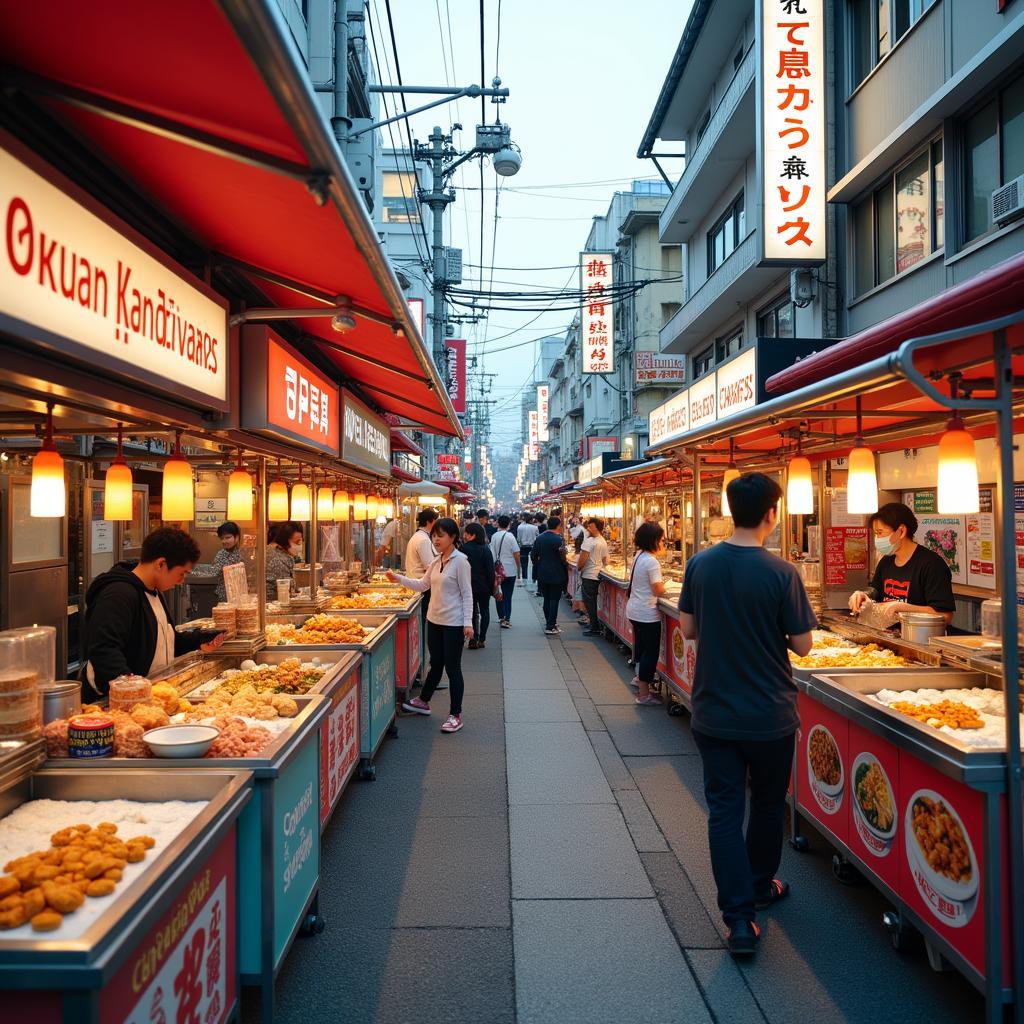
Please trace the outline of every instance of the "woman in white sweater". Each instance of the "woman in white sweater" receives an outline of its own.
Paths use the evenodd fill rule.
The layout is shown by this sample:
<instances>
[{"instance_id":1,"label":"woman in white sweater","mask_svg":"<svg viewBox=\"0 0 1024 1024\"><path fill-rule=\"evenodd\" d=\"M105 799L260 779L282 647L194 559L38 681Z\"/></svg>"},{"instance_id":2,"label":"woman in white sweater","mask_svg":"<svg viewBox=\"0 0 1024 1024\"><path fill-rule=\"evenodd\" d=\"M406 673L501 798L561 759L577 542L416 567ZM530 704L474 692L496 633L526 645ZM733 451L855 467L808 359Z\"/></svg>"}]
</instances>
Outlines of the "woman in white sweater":
<instances>
[{"instance_id":1,"label":"woman in white sweater","mask_svg":"<svg viewBox=\"0 0 1024 1024\"><path fill-rule=\"evenodd\" d=\"M408 712L424 715L431 715L430 700L442 679L442 673L447 673L450 686L450 713L440 731L453 734L462 728L462 704L464 685L461 663L464 642L473 635L473 600L469 559L457 548L460 532L458 525L452 518L441 518L434 524L431 535L437 554L421 580L388 572L389 579L415 591L431 591L427 616L427 643L429 655L429 670L419 696L406 700L401 707Z\"/></svg>"}]
</instances>

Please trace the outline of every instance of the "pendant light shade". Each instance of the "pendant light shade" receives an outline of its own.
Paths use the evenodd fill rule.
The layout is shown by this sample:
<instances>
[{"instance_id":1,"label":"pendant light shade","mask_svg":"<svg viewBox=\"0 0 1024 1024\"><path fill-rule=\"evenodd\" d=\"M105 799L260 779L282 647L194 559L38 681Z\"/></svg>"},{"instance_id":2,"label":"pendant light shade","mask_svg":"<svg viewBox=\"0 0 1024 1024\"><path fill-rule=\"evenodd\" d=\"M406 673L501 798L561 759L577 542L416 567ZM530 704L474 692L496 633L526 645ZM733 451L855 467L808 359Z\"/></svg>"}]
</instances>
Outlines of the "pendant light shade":
<instances>
[{"instance_id":1,"label":"pendant light shade","mask_svg":"<svg viewBox=\"0 0 1024 1024\"><path fill-rule=\"evenodd\" d=\"M723 477L721 508L722 515L725 517L731 517L731 510L728 499L727 490L729 484L741 475L738 469L734 466L730 465L726 470Z\"/></svg>"},{"instance_id":2,"label":"pendant light shade","mask_svg":"<svg viewBox=\"0 0 1024 1024\"><path fill-rule=\"evenodd\" d=\"M235 470L229 475L228 488L227 519L234 521L251 522L254 517L253 484L252 478L245 468L241 458L240 449Z\"/></svg>"},{"instance_id":3,"label":"pendant light shade","mask_svg":"<svg viewBox=\"0 0 1024 1024\"><path fill-rule=\"evenodd\" d=\"M339 490L334 493L333 505L334 521L341 523L348 522L350 518L349 495L346 490Z\"/></svg>"},{"instance_id":4,"label":"pendant light shade","mask_svg":"<svg viewBox=\"0 0 1024 1024\"><path fill-rule=\"evenodd\" d=\"M801 455L796 455L790 462L787 469L787 509L790 515L812 515L814 510L813 499L813 486L811 468L809 460Z\"/></svg>"},{"instance_id":5,"label":"pendant light shade","mask_svg":"<svg viewBox=\"0 0 1024 1024\"><path fill-rule=\"evenodd\" d=\"M848 512L855 514L872 514L878 511L878 489L874 453L859 442L850 452L848 466L847 499Z\"/></svg>"},{"instance_id":6,"label":"pendant light shade","mask_svg":"<svg viewBox=\"0 0 1024 1024\"><path fill-rule=\"evenodd\" d=\"M365 522L367 517L367 498L365 494L355 494L353 498L353 507L352 520L358 522Z\"/></svg>"},{"instance_id":7,"label":"pendant light shade","mask_svg":"<svg viewBox=\"0 0 1024 1024\"><path fill-rule=\"evenodd\" d=\"M299 522L308 522L311 516L311 497L309 487L303 482L301 464L299 470L299 479L292 487L291 496L290 519Z\"/></svg>"},{"instance_id":8,"label":"pendant light shade","mask_svg":"<svg viewBox=\"0 0 1024 1024\"><path fill-rule=\"evenodd\" d=\"M164 465L162 484L162 520L167 521L190 521L194 519L194 485L192 468L181 455L180 434L176 441L174 454Z\"/></svg>"},{"instance_id":9,"label":"pendant light shade","mask_svg":"<svg viewBox=\"0 0 1024 1024\"><path fill-rule=\"evenodd\" d=\"M319 522L330 522L334 521L334 497L332 489L328 485L323 485L318 489L317 496L317 517Z\"/></svg>"},{"instance_id":10,"label":"pendant light shade","mask_svg":"<svg viewBox=\"0 0 1024 1024\"><path fill-rule=\"evenodd\" d=\"M939 444L938 457L938 483L937 506L939 514L970 514L979 512L978 472L973 438L965 429L961 418L957 413L949 422Z\"/></svg>"},{"instance_id":11,"label":"pendant light shade","mask_svg":"<svg viewBox=\"0 0 1024 1024\"><path fill-rule=\"evenodd\" d=\"M119 424L117 456L106 472L104 484L104 519L126 521L132 519L132 488L133 480L131 471L122 454L122 429Z\"/></svg>"},{"instance_id":12,"label":"pendant light shade","mask_svg":"<svg viewBox=\"0 0 1024 1024\"><path fill-rule=\"evenodd\" d=\"M66 492L64 468L64 462L54 443L52 433L52 409L48 409L46 437L42 448L32 460L32 468L30 494L30 516L38 518L60 518L66 514Z\"/></svg>"},{"instance_id":13,"label":"pendant light shade","mask_svg":"<svg viewBox=\"0 0 1024 1024\"><path fill-rule=\"evenodd\" d=\"M380 504L376 495L368 495L366 499L366 517L371 522L375 522L377 518Z\"/></svg>"},{"instance_id":14,"label":"pendant light shade","mask_svg":"<svg viewBox=\"0 0 1024 1024\"><path fill-rule=\"evenodd\" d=\"M276 479L269 485L267 499L267 519L271 522L282 522L288 519L288 490L287 485L281 477L280 468L280 459L278 459Z\"/></svg>"}]
</instances>

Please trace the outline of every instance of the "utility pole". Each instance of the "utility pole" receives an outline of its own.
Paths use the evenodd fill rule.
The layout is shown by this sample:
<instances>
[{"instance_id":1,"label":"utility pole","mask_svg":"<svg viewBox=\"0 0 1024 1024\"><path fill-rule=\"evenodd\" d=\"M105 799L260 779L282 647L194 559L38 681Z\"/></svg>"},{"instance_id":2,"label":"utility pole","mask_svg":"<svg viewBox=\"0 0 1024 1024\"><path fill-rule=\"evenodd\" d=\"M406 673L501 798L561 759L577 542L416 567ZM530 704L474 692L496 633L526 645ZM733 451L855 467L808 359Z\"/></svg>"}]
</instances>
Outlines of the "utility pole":
<instances>
[{"instance_id":1,"label":"utility pole","mask_svg":"<svg viewBox=\"0 0 1024 1024\"><path fill-rule=\"evenodd\" d=\"M440 127L435 125L428 139L431 148L423 154L428 155L432 174L431 190L423 194L422 199L432 212L433 301L432 330L433 359L438 367L443 367L444 353L443 327L444 323L444 293L447 280L447 272L443 236L444 214L447 206L455 200L454 188L446 190L444 186L445 176L444 158L450 151L451 136L444 135Z\"/></svg>"}]
</instances>

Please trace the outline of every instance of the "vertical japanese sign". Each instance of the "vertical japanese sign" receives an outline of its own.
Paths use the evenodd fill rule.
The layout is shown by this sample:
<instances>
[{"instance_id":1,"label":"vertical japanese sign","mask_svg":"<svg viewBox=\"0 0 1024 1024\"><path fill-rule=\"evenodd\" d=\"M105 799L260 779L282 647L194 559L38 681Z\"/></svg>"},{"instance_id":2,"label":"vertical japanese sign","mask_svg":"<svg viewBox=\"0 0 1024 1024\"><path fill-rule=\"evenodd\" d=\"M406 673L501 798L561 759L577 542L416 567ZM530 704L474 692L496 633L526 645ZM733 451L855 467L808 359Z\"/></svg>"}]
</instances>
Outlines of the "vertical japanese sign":
<instances>
[{"instance_id":1,"label":"vertical japanese sign","mask_svg":"<svg viewBox=\"0 0 1024 1024\"><path fill-rule=\"evenodd\" d=\"M539 456L538 431L538 413L536 409L528 411L529 443L528 442L529 451L529 461L537 461Z\"/></svg>"},{"instance_id":2,"label":"vertical japanese sign","mask_svg":"<svg viewBox=\"0 0 1024 1024\"><path fill-rule=\"evenodd\" d=\"M537 385L538 442L544 443L550 440L548 427L549 413L549 385Z\"/></svg>"},{"instance_id":3,"label":"vertical japanese sign","mask_svg":"<svg viewBox=\"0 0 1024 1024\"><path fill-rule=\"evenodd\" d=\"M448 395L457 414L464 415L466 411L466 339L447 339L445 343L446 373L446 386Z\"/></svg>"},{"instance_id":4,"label":"vertical japanese sign","mask_svg":"<svg viewBox=\"0 0 1024 1024\"><path fill-rule=\"evenodd\" d=\"M759 156L762 197L762 263L787 265L818 264L826 259L826 177L824 0L759 0L761 55L758 110L761 147Z\"/></svg>"},{"instance_id":5,"label":"vertical japanese sign","mask_svg":"<svg viewBox=\"0 0 1024 1024\"><path fill-rule=\"evenodd\" d=\"M613 372L614 367L614 314L612 298L613 270L613 257L611 253L583 252L581 256L581 288L582 296L581 319L581 344L584 374Z\"/></svg>"}]
</instances>

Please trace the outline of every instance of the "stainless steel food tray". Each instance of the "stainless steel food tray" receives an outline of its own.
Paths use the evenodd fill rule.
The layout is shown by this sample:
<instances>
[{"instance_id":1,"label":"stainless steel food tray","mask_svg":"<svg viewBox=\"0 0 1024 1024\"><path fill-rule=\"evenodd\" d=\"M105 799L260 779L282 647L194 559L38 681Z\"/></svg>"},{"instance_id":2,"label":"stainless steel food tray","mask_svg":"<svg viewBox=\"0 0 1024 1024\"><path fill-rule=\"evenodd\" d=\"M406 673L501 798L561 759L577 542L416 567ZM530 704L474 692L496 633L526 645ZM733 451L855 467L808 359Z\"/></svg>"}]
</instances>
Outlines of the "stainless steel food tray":
<instances>
[{"instance_id":1,"label":"stainless steel food tray","mask_svg":"<svg viewBox=\"0 0 1024 1024\"><path fill-rule=\"evenodd\" d=\"M318 653L333 650L357 650L367 652L373 649L396 623L397 619L394 613L385 614L371 612L347 611L337 613L343 617L352 619L370 628L371 632L358 643L344 644L308 644L268 645L268 651L314 652ZM309 613L300 615L280 615L268 617L268 621L275 623L289 623L300 625L310 618Z\"/></svg>"}]
</instances>

